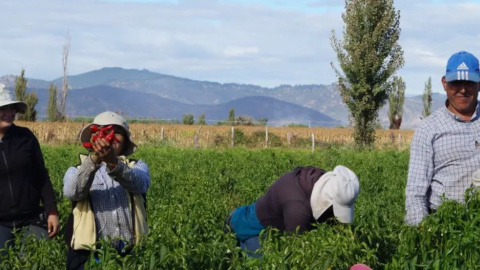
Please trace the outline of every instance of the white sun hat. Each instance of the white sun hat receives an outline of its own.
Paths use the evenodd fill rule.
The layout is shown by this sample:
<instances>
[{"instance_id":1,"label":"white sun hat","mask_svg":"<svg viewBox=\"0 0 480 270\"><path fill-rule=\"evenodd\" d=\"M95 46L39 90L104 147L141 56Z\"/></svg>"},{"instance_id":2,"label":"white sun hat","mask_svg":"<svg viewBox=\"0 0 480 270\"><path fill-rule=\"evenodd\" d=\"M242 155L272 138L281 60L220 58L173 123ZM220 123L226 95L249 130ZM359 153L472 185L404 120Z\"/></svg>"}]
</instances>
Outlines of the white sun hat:
<instances>
[{"instance_id":1,"label":"white sun hat","mask_svg":"<svg viewBox=\"0 0 480 270\"><path fill-rule=\"evenodd\" d=\"M133 141L129 130L129 126L125 119L117 113L109 111L101 113L95 117L92 123L86 126L81 130L80 135L80 139L82 143L86 142L90 142L92 134L90 127L93 125L103 126L114 125L121 127L124 131L127 139L126 144L123 151L123 155L127 156L130 155L136 151L137 147Z\"/></svg>"},{"instance_id":2,"label":"white sun hat","mask_svg":"<svg viewBox=\"0 0 480 270\"><path fill-rule=\"evenodd\" d=\"M1 83L0 84L0 108L6 106L11 105L15 105L16 110L20 113L24 113L27 109L27 107L26 103L19 101L17 101L13 100L11 93L7 90L5 85Z\"/></svg>"},{"instance_id":3,"label":"white sun hat","mask_svg":"<svg viewBox=\"0 0 480 270\"><path fill-rule=\"evenodd\" d=\"M349 223L353 222L354 216L354 204L359 192L359 183L358 178L355 173L346 167L340 165L335 167L333 171L327 172L321 176L314 186L312 192L310 200L313 215L316 220L331 206L333 205L334 216L342 223Z\"/></svg>"}]
</instances>

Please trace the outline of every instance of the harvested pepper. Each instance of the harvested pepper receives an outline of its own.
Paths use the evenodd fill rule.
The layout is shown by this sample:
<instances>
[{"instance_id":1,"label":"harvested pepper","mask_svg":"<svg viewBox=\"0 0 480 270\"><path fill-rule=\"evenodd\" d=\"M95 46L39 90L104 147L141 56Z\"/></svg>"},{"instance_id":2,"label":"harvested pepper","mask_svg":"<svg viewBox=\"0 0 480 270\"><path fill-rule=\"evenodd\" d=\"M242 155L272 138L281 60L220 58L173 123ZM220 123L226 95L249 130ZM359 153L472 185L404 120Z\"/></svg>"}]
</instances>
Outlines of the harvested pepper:
<instances>
[{"instance_id":1,"label":"harvested pepper","mask_svg":"<svg viewBox=\"0 0 480 270\"><path fill-rule=\"evenodd\" d=\"M93 147L93 143L95 143L98 139L103 138L108 142L110 143L115 142L113 141L119 142L118 138L114 135L113 125L111 125L103 127L98 127L100 126L94 124L90 126L90 130L92 133L91 141L89 142L83 142L82 144L85 148L92 149Z\"/></svg>"}]
</instances>

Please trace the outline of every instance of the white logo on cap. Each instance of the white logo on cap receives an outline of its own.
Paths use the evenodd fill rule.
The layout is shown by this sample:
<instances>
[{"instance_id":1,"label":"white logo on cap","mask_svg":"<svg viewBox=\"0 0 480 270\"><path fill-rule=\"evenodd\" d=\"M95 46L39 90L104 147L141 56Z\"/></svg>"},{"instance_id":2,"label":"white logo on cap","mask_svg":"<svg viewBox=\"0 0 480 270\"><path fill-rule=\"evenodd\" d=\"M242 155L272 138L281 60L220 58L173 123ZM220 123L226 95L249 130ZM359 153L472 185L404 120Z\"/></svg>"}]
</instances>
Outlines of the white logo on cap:
<instances>
[{"instance_id":1,"label":"white logo on cap","mask_svg":"<svg viewBox=\"0 0 480 270\"><path fill-rule=\"evenodd\" d=\"M469 69L467 65L463 62L457 67L457 70L468 70Z\"/></svg>"}]
</instances>

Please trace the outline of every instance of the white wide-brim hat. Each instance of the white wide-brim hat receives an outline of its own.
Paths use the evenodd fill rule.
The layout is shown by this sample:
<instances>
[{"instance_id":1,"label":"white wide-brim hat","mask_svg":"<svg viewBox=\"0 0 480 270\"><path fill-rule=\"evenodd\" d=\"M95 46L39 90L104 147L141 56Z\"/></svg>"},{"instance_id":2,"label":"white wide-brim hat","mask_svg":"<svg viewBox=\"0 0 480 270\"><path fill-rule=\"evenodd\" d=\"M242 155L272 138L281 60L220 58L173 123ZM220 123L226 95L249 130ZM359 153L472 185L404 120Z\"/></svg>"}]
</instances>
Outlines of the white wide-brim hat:
<instances>
[{"instance_id":1,"label":"white wide-brim hat","mask_svg":"<svg viewBox=\"0 0 480 270\"><path fill-rule=\"evenodd\" d=\"M353 222L354 216L354 204L359 192L359 185L358 178L355 173L346 167L340 165L335 167L333 171L327 172L321 176L314 186L312 192L310 200L313 215L316 220L330 207L333 205L334 216L342 223L349 223Z\"/></svg>"},{"instance_id":2,"label":"white wide-brim hat","mask_svg":"<svg viewBox=\"0 0 480 270\"><path fill-rule=\"evenodd\" d=\"M27 104L23 102L13 100L11 93L7 90L5 85L1 83L0 84L0 108L6 106L11 105L15 105L16 111L20 113L25 113L27 109Z\"/></svg>"},{"instance_id":3,"label":"white wide-brim hat","mask_svg":"<svg viewBox=\"0 0 480 270\"><path fill-rule=\"evenodd\" d=\"M82 143L86 142L90 142L92 134L90 127L93 125L103 126L114 125L121 127L124 131L126 135L126 139L124 148L122 154L126 156L133 154L136 151L137 147L133 141L129 130L129 126L125 119L117 113L109 111L101 113L95 117L92 123L86 126L81 130L80 135L80 139Z\"/></svg>"}]
</instances>

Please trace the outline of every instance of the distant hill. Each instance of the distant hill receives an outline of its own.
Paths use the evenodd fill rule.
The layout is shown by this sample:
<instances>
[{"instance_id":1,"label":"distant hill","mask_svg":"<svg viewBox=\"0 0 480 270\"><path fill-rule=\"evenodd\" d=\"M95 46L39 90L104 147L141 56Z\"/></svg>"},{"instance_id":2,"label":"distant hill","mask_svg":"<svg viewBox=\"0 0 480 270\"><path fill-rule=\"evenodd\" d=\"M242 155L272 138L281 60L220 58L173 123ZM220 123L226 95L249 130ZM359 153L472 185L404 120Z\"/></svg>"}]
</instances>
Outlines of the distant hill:
<instances>
[{"instance_id":1,"label":"distant hill","mask_svg":"<svg viewBox=\"0 0 480 270\"><path fill-rule=\"evenodd\" d=\"M272 88L261 87L255 85L199 81L156 73L146 70L126 69L115 67L110 67L67 77L71 88L67 101L67 114L74 116L92 116L106 109L123 112L128 117L145 117L182 120L183 114L192 113L196 117L205 112L207 119L223 120L227 118L228 111L234 107L237 116L244 114L257 118L268 118L270 125L274 122L316 123L322 126L347 126L349 121L349 111L343 102L335 84L325 85L283 85ZM423 107L422 96L406 97L405 102L402 129L412 129L420 123ZM49 84L54 83L60 90L62 81L61 77L52 81L46 81L28 78L28 89L36 91L39 95L39 103L37 107L40 115L45 115ZM432 106L433 110L442 107L447 96L442 94L434 93ZM379 111L379 118L383 126L388 127L387 105ZM9 89L13 89L15 76L11 75L0 77L0 82L5 83Z\"/></svg>"},{"instance_id":2,"label":"distant hill","mask_svg":"<svg viewBox=\"0 0 480 270\"><path fill-rule=\"evenodd\" d=\"M256 119L265 118L269 119L268 123L276 126L283 125L290 123L295 123L313 126L332 127L340 126L345 124L322 113L312 109L306 108L302 106L275 99L270 97L260 96L253 96L236 99L223 104L212 106L208 106L205 111L207 116L212 115L225 118L228 114L231 108L235 108L235 116L247 115Z\"/></svg>"},{"instance_id":3,"label":"distant hill","mask_svg":"<svg viewBox=\"0 0 480 270\"><path fill-rule=\"evenodd\" d=\"M294 122L314 126L334 127L343 124L317 111L294 104L262 96L240 98L220 105L198 105L186 104L161 97L153 94L143 93L107 86L95 86L91 87L71 90L67 99L67 113L72 116L93 116L106 110L120 111L130 118L138 118L175 119L181 120L184 114L191 113L197 117L201 114L205 114L207 118L222 121L226 119L230 110L234 107L236 116L247 115L257 119L266 118L270 124L279 126ZM40 102L37 106L38 115L46 115L46 105L48 101L48 89L43 89L36 90Z\"/></svg>"}]
</instances>

